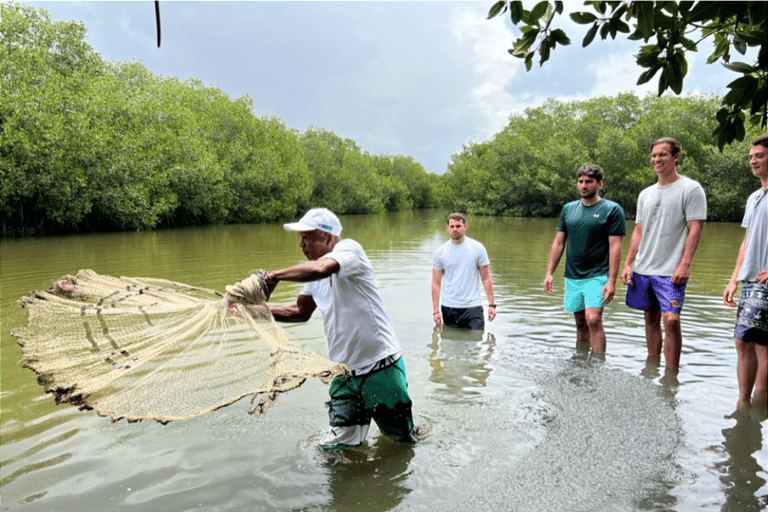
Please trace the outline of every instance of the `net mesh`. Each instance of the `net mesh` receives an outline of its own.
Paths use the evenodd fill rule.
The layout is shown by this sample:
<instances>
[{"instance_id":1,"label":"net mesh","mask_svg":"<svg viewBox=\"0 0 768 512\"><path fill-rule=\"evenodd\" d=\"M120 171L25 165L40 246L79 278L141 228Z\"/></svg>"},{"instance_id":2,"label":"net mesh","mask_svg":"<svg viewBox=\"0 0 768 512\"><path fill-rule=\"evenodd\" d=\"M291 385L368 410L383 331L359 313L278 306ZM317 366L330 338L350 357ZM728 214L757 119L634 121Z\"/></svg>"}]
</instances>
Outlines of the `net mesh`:
<instances>
[{"instance_id":1,"label":"net mesh","mask_svg":"<svg viewBox=\"0 0 768 512\"><path fill-rule=\"evenodd\" d=\"M67 402L90 409L115 421L121 418L130 420L153 419L163 422L190 418L230 404L248 395L254 395L249 412L263 413L280 393L300 386L307 377L320 377L325 383L348 370L304 348L276 324L264 302L266 298L256 275L228 288L226 294L166 280L147 278L110 277L82 269L76 276L67 275L59 279L47 291L34 291L19 300L29 311L29 324L13 331L22 346L26 366L38 373L40 382L55 395L57 402Z\"/></svg>"}]
</instances>

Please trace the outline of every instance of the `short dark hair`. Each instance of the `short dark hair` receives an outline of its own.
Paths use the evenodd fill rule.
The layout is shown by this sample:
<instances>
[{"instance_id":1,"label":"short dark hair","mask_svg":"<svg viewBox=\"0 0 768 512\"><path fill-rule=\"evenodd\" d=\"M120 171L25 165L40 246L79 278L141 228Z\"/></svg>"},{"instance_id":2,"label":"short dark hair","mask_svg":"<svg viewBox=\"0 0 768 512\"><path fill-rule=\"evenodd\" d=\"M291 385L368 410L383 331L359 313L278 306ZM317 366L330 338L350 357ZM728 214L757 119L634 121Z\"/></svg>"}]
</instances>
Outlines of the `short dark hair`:
<instances>
[{"instance_id":1,"label":"short dark hair","mask_svg":"<svg viewBox=\"0 0 768 512\"><path fill-rule=\"evenodd\" d=\"M447 223L448 224L452 220L459 220L466 225L466 216L464 213L458 212L454 212L448 216Z\"/></svg>"},{"instance_id":2,"label":"short dark hair","mask_svg":"<svg viewBox=\"0 0 768 512\"><path fill-rule=\"evenodd\" d=\"M682 148L680 142L673 138L669 137L665 137L656 140L652 143L650 148L653 152L653 148L657 145L665 143L670 145L671 149L671 154L674 156L682 153Z\"/></svg>"},{"instance_id":3,"label":"short dark hair","mask_svg":"<svg viewBox=\"0 0 768 512\"><path fill-rule=\"evenodd\" d=\"M576 172L577 178L582 176L586 176L594 179L598 182L603 181L603 171L601 167L595 164L583 164Z\"/></svg>"},{"instance_id":4,"label":"short dark hair","mask_svg":"<svg viewBox=\"0 0 768 512\"><path fill-rule=\"evenodd\" d=\"M768 134L765 134L760 136L751 141L751 146L761 145L768 148Z\"/></svg>"}]
</instances>

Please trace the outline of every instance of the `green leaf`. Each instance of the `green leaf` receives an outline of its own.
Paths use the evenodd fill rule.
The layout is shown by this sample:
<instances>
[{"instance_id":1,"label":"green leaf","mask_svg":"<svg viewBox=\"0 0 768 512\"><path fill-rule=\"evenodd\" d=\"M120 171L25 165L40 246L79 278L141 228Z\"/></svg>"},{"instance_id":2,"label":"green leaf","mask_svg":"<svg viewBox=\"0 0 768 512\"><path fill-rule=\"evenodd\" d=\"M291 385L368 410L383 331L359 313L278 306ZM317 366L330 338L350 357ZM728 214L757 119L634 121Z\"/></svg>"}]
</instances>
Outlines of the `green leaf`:
<instances>
[{"instance_id":1,"label":"green leaf","mask_svg":"<svg viewBox=\"0 0 768 512\"><path fill-rule=\"evenodd\" d=\"M638 28L643 35L646 41L653 35L654 29L654 16L653 3L645 1L635 1L633 4L637 21Z\"/></svg>"},{"instance_id":2,"label":"green leaf","mask_svg":"<svg viewBox=\"0 0 768 512\"><path fill-rule=\"evenodd\" d=\"M698 50L697 46L695 42L685 37L680 37L679 41L682 46L686 49L692 52L697 52Z\"/></svg>"},{"instance_id":3,"label":"green leaf","mask_svg":"<svg viewBox=\"0 0 768 512\"><path fill-rule=\"evenodd\" d=\"M737 31L737 35L745 42L750 46L761 46L765 44L766 35L764 31L762 32L758 30L754 30L752 31Z\"/></svg>"},{"instance_id":4,"label":"green leaf","mask_svg":"<svg viewBox=\"0 0 768 512\"><path fill-rule=\"evenodd\" d=\"M739 141L743 141L746 133L745 134L744 119L743 120L744 114L740 111L733 123L734 131L734 139Z\"/></svg>"},{"instance_id":5,"label":"green leaf","mask_svg":"<svg viewBox=\"0 0 768 512\"><path fill-rule=\"evenodd\" d=\"M532 52L525 57L525 61L526 71L530 71L532 67L533 54Z\"/></svg>"},{"instance_id":6,"label":"green leaf","mask_svg":"<svg viewBox=\"0 0 768 512\"><path fill-rule=\"evenodd\" d=\"M516 25L523 19L524 13L523 1L515 1L510 3L510 17L512 22Z\"/></svg>"},{"instance_id":7,"label":"green leaf","mask_svg":"<svg viewBox=\"0 0 768 512\"><path fill-rule=\"evenodd\" d=\"M678 95L681 94L683 85L683 79L681 70L676 61L673 59L668 61L665 67L666 75L668 82L668 87L672 89L674 93Z\"/></svg>"},{"instance_id":8,"label":"green leaf","mask_svg":"<svg viewBox=\"0 0 768 512\"><path fill-rule=\"evenodd\" d=\"M534 7L530 12L529 16L528 21L532 23L539 20L546 14L547 10L550 6L548 1L542 1L537 4Z\"/></svg>"},{"instance_id":9,"label":"green leaf","mask_svg":"<svg viewBox=\"0 0 768 512\"><path fill-rule=\"evenodd\" d=\"M610 26L609 23L603 23L600 30L600 34L602 39L604 40L606 39L608 35L610 30Z\"/></svg>"},{"instance_id":10,"label":"green leaf","mask_svg":"<svg viewBox=\"0 0 768 512\"><path fill-rule=\"evenodd\" d=\"M663 92L667 89L668 85L668 81L666 74L666 69L662 69L658 84L658 96L662 96Z\"/></svg>"},{"instance_id":11,"label":"green leaf","mask_svg":"<svg viewBox=\"0 0 768 512\"><path fill-rule=\"evenodd\" d=\"M698 1L688 15L686 20L689 22L700 22L715 18L720 9L723 2Z\"/></svg>"},{"instance_id":12,"label":"green leaf","mask_svg":"<svg viewBox=\"0 0 768 512\"><path fill-rule=\"evenodd\" d=\"M754 114L760 111L760 109L768 109L768 82L763 82L762 87L758 84L754 95L752 99L752 103L750 111L751 114Z\"/></svg>"},{"instance_id":13,"label":"green leaf","mask_svg":"<svg viewBox=\"0 0 768 512\"><path fill-rule=\"evenodd\" d=\"M659 63L659 57L661 53L657 47L653 45L647 45L642 47L640 53L636 55L636 60L638 65L648 68Z\"/></svg>"},{"instance_id":14,"label":"green leaf","mask_svg":"<svg viewBox=\"0 0 768 512\"><path fill-rule=\"evenodd\" d=\"M747 44L738 34L734 34L732 41L734 47L740 54L744 55L747 50Z\"/></svg>"},{"instance_id":15,"label":"green leaf","mask_svg":"<svg viewBox=\"0 0 768 512\"><path fill-rule=\"evenodd\" d=\"M724 63L723 66L732 71L740 73L751 73L759 71L752 66L744 63L738 62L734 62L732 63Z\"/></svg>"},{"instance_id":16,"label":"green leaf","mask_svg":"<svg viewBox=\"0 0 768 512\"><path fill-rule=\"evenodd\" d=\"M605 14L606 8L606 2L602 1L595 1L597 2L592 2L592 3L594 7L599 13L604 14Z\"/></svg>"},{"instance_id":17,"label":"green leaf","mask_svg":"<svg viewBox=\"0 0 768 512\"><path fill-rule=\"evenodd\" d=\"M582 47L587 47L593 41L599 27L596 21L588 31L584 38L582 43Z\"/></svg>"},{"instance_id":18,"label":"green leaf","mask_svg":"<svg viewBox=\"0 0 768 512\"><path fill-rule=\"evenodd\" d=\"M594 14L587 12L575 12L570 14L570 18L575 22L579 24L588 24L593 22L599 19Z\"/></svg>"},{"instance_id":19,"label":"green leaf","mask_svg":"<svg viewBox=\"0 0 768 512\"><path fill-rule=\"evenodd\" d=\"M625 23L622 20L618 19L620 20L616 20L616 29L620 32L625 33L629 33L630 31L630 27Z\"/></svg>"},{"instance_id":20,"label":"green leaf","mask_svg":"<svg viewBox=\"0 0 768 512\"><path fill-rule=\"evenodd\" d=\"M716 118L718 122L722 125L726 122L729 116L729 111L727 108L723 107L716 113Z\"/></svg>"},{"instance_id":21,"label":"green leaf","mask_svg":"<svg viewBox=\"0 0 768 512\"><path fill-rule=\"evenodd\" d=\"M668 2L663 2L663 9L670 13L673 17L677 17L678 11L678 7L676 2L672 1L666 1Z\"/></svg>"},{"instance_id":22,"label":"green leaf","mask_svg":"<svg viewBox=\"0 0 768 512\"><path fill-rule=\"evenodd\" d=\"M549 59L551 50L555 42L551 40L549 36L543 40L540 47L540 66Z\"/></svg>"},{"instance_id":23,"label":"green leaf","mask_svg":"<svg viewBox=\"0 0 768 512\"><path fill-rule=\"evenodd\" d=\"M723 102L727 104L736 106L740 105L745 95L745 89L737 88L736 89L732 89L723 97Z\"/></svg>"},{"instance_id":24,"label":"green leaf","mask_svg":"<svg viewBox=\"0 0 768 512\"><path fill-rule=\"evenodd\" d=\"M557 43L565 46L570 44L571 42L565 32L561 29L556 29L552 31L551 35Z\"/></svg>"},{"instance_id":25,"label":"green leaf","mask_svg":"<svg viewBox=\"0 0 768 512\"><path fill-rule=\"evenodd\" d=\"M656 65L641 74L637 81L637 85L641 85L648 82L658 71L661 67L660 65Z\"/></svg>"},{"instance_id":26,"label":"green leaf","mask_svg":"<svg viewBox=\"0 0 768 512\"><path fill-rule=\"evenodd\" d=\"M753 86L756 87L759 81L759 79L753 76L743 76L733 81L727 85L728 88L733 89L746 89Z\"/></svg>"},{"instance_id":27,"label":"green leaf","mask_svg":"<svg viewBox=\"0 0 768 512\"><path fill-rule=\"evenodd\" d=\"M503 0L499 0L490 9L488 14L487 19L490 19L495 17L506 10L506 2Z\"/></svg>"},{"instance_id":28,"label":"green leaf","mask_svg":"<svg viewBox=\"0 0 768 512\"><path fill-rule=\"evenodd\" d=\"M683 53L681 52L675 54L674 58L675 62L678 67L680 71L681 79L687 76L688 66L687 61Z\"/></svg>"}]
</instances>

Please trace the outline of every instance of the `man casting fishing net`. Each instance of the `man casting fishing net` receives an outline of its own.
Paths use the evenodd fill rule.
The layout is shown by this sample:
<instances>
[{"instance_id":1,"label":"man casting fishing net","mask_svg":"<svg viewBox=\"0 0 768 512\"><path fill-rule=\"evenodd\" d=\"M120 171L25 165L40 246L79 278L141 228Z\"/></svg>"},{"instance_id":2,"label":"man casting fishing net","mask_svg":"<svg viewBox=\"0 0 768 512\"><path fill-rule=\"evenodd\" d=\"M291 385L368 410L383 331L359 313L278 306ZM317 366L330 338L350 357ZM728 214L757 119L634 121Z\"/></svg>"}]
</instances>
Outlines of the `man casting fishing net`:
<instances>
[{"instance_id":1,"label":"man casting fishing net","mask_svg":"<svg viewBox=\"0 0 768 512\"><path fill-rule=\"evenodd\" d=\"M395 335L393 326L386 312L371 264L360 244L351 239L339 240L342 227L337 216L325 208L311 209L299 222L284 224L286 230L299 232L301 236L300 246L309 262L265 273L264 279L271 293L279 281L305 282L294 304L271 308L272 313L277 321L294 322L307 321L318 307L321 311L331 360L349 367L351 375L338 376L331 382L329 407L330 427L320 443L324 449L343 448L363 444L373 418L383 434L394 440L402 442L417 442L417 429L412 421L411 400L408 393L406 375L400 347Z\"/></svg>"}]
</instances>

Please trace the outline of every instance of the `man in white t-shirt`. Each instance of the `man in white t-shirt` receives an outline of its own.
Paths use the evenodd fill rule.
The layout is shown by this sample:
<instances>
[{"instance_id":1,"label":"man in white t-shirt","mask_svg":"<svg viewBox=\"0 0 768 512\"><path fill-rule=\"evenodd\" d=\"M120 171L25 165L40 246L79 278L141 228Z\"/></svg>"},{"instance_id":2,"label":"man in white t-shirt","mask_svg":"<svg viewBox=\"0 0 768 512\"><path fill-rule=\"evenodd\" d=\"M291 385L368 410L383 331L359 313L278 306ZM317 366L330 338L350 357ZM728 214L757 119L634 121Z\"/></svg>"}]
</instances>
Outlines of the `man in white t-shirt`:
<instances>
[{"instance_id":1,"label":"man in white t-shirt","mask_svg":"<svg viewBox=\"0 0 768 512\"><path fill-rule=\"evenodd\" d=\"M340 240L342 226L336 215L324 208L311 209L299 222L285 224L284 229L301 233L301 248L309 262L265 273L266 284L272 289L281 281L305 282L295 304L272 308L273 317L280 322L306 322L317 308L321 311L331 360L349 366L352 376L338 377L331 382L329 407L330 427L320 444L325 449L345 448L362 444L367 435L371 419L375 420L382 433L399 442L417 442L417 430L412 421L411 403L401 351L393 326L386 312L371 264L361 246L352 239Z\"/></svg>"},{"instance_id":2,"label":"man in white t-shirt","mask_svg":"<svg viewBox=\"0 0 768 512\"><path fill-rule=\"evenodd\" d=\"M479 283L482 279L489 304L488 320L492 321L496 315L496 306L494 299L493 283L489 268L489 260L485 247L479 242L466 236L467 224L465 215L457 212L449 215L446 228L451 238L434 253L431 289L433 308L433 320L437 326L445 325L482 331L484 327L484 315Z\"/></svg>"},{"instance_id":3,"label":"man in white t-shirt","mask_svg":"<svg viewBox=\"0 0 768 512\"><path fill-rule=\"evenodd\" d=\"M638 198L636 219L621 279L628 286L625 304L631 308L644 311L647 350L650 358L660 358L663 351L667 369L676 372L679 368L682 340L680 317L692 262L700 241L707 213L707 206L705 192L699 183L678 173L675 167L682 155L680 143L672 138L663 138L653 142L651 146L651 161L657 176L657 183L641 191ZM662 338L662 322L664 327L664 337Z\"/></svg>"},{"instance_id":4,"label":"man in white t-shirt","mask_svg":"<svg viewBox=\"0 0 768 512\"><path fill-rule=\"evenodd\" d=\"M737 318L734 335L737 352L737 376L739 391L737 409L754 407L758 418L764 418L768 411L768 135L762 135L752 141L750 152L750 166L754 175L761 180L761 187L748 197L742 224L746 232L738 254L733 274L723 294L723 300L726 305L736 307L735 294L741 281L742 292L738 301Z\"/></svg>"}]
</instances>

